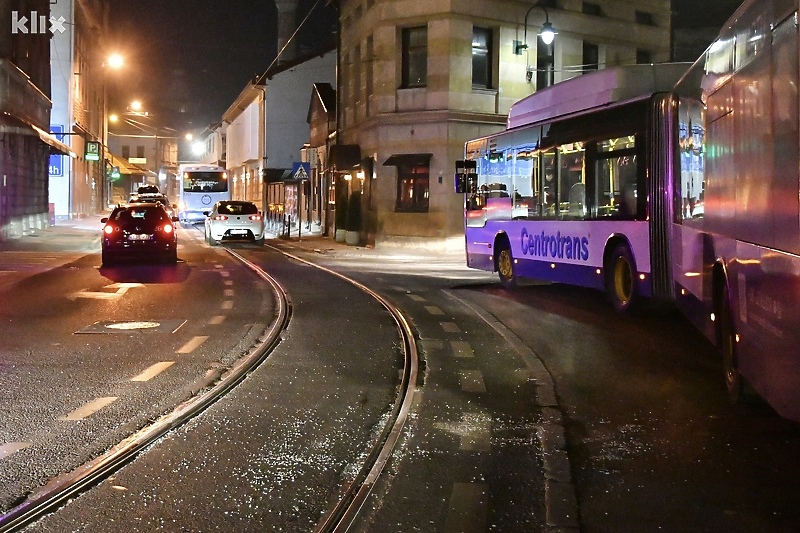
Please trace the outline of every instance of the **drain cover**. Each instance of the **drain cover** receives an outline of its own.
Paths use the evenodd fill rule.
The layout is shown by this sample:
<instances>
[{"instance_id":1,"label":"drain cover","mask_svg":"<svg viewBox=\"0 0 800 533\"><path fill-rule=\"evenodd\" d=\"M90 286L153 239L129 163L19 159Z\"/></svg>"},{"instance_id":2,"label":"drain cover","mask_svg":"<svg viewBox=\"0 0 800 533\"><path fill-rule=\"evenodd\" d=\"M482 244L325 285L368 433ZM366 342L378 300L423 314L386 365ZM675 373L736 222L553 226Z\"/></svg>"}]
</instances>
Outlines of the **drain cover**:
<instances>
[{"instance_id":1,"label":"drain cover","mask_svg":"<svg viewBox=\"0 0 800 533\"><path fill-rule=\"evenodd\" d=\"M147 333L151 332L158 333L174 333L188 321L169 319L167 320L139 320L117 321L101 321L90 325L76 332L78 334L102 334Z\"/></svg>"}]
</instances>

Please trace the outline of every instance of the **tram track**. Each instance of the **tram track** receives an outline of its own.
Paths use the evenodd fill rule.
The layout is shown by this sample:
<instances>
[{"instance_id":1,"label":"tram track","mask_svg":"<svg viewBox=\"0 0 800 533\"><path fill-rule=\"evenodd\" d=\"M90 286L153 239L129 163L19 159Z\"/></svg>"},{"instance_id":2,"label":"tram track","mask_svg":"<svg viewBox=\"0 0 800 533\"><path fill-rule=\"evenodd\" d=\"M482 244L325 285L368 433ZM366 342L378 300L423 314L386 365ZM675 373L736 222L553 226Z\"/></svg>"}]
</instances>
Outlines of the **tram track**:
<instances>
[{"instance_id":1,"label":"tram track","mask_svg":"<svg viewBox=\"0 0 800 533\"><path fill-rule=\"evenodd\" d=\"M27 496L25 500L0 516L0 533L19 531L58 509L74 498L98 485L138 457L150 446L173 430L182 426L226 395L263 362L281 341L281 332L287 328L292 314L291 299L281 284L258 266L228 247L227 252L269 284L276 298L276 310L273 321L267 326L262 325L257 344L232 367L208 385L208 389L141 429L100 456L67 473L60 475ZM400 338L404 363L394 402L379 434L368 446L363 463L353 478L342 486L336 498L313 531L322 533L347 531L356 521L362 507L385 468L402 433L413 401L418 374L418 353L410 323L401 311L380 295L364 285L344 275L275 248L280 253L292 260L304 263L350 283L377 301L389 312L396 324Z\"/></svg>"}]
</instances>

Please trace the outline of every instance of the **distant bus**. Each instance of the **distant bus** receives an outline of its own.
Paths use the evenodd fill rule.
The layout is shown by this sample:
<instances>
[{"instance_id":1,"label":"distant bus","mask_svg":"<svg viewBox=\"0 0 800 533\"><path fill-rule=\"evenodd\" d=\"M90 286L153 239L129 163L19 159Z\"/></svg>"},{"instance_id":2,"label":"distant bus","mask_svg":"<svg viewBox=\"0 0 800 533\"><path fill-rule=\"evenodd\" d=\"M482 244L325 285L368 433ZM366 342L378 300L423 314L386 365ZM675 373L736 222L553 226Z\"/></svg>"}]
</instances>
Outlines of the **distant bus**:
<instances>
[{"instance_id":1,"label":"distant bus","mask_svg":"<svg viewBox=\"0 0 800 533\"><path fill-rule=\"evenodd\" d=\"M227 172L223 167L214 165L192 164L183 164L179 166L180 196L178 205L180 222L195 222L205 219L204 211L209 211L216 201L231 200L231 192Z\"/></svg>"},{"instance_id":2,"label":"distant bus","mask_svg":"<svg viewBox=\"0 0 800 533\"><path fill-rule=\"evenodd\" d=\"M465 159L456 163L456 190L465 194L465 234L468 266L498 272L502 284L510 288L521 276L605 290L616 309L629 312L643 296L673 303L721 350L725 383L732 401L739 400L747 382L783 416L800 422L800 137L798 133L798 0L748 0L739 8L710 47L694 65L668 64L612 68L577 77L540 91L512 105L506 131L465 143Z\"/></svg>"}]
</instances>

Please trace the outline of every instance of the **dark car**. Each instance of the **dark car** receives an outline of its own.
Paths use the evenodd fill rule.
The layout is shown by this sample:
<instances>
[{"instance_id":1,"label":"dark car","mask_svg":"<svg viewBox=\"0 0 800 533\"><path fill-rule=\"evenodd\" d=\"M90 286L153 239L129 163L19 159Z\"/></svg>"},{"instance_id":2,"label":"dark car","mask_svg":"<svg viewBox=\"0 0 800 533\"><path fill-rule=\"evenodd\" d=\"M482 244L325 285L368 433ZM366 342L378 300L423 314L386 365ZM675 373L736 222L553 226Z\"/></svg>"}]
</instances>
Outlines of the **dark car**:
<instances>
[{"instance_id":1,"label":"dark car","mask_svg":"<svg viewBox=\"0 0 800 533\"><path fill-rule=\"evenodd\" d=\"M102 265L110 265L125 260L137 259L141 260L158 259L173 263L177 262L177 238L175 224L177 217L171 217L161 203L139 203L131 205L115 207L110 216L100 219L104 223L102 245Z\"/></svg>"}]
</instances>

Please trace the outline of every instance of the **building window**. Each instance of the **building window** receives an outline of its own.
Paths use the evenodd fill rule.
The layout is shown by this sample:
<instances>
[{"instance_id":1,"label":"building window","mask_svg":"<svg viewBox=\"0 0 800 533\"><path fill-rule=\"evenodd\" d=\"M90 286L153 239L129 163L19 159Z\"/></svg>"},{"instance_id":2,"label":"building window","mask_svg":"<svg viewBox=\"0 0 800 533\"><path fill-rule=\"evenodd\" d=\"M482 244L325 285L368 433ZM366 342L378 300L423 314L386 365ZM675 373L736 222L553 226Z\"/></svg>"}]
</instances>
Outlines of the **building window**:
<instances>
[{"instance_id":1,"label":"building window","mask_svg":"<svg viewBox=\"0 0 800 533\"><path fill-rule=\"evenodd\" d=\"M638 49L636 51L636 64L647 64L652 63L652 57L650 52L646 50Z\"/></svg>"},{"instance_id":2,"label":"building window","mask_svg":"<svg viewBox=\"0 0 800 533\"><path fill-rule=\"evenodd\" d=\"M130 146L128 145L123 145L121 148L122 154L122 158L126 160L130 158Z\"/></svg>"},{"instance_id":3,"label":"building window","mask_svg":"<svg viewBox=\"0 0 800 533\"><path fill-rule=\"evenodd\" d=\"M602 16L602 11L600 5L593 3L587 2L583 2L582 7L582 13L595 16Z\"/></svg>"},{"instance_id":4,"label":"building window","mask_svg":"<svg viewBox=\"0 0 800 533\"><path fill-rule=\"evenodd\" d=\"M537 36L537 57L536 80L536 89L538 90L553 85L554 81L554 43L546 44L543 42L541 36Z\"/></svg>"},{"instance_id":5,"label":"building window","mask_svg":"<svg viewBox=\"0 0 800 533\"><path fill-rule=\"evenodd\" d=\"M591 43L583 42L583 58L582 62L583 66L583 71L586 72L598 70L599 66L599 46Z\"/></svg>"},{"instance_id":6,"label":"building window","mask_svg":"<svg viewBox=\"0 0 800 533\"><path fill-rule=\"evenodd\" d=\"M407 88L418 87L425 87L427 83L427 27L423 27L406 28L402 30L402 85Z\"/></svg>"},{"instance_id":7,"label":"building window","mask_svg":"<svg viewBox=\"0 0 800 533\"><path fill-rule=\"evenodd\" d=\"M136 150L137 154L136 158L145 158L145 146L143 145L138 145Z\"/></svg>"},{"instance_id":8,"label":"building window","mask_svg":"<svg viewBox=\"0 0 800 533\"><path fill-rule=\"evenodd\" d=\"M427 212L429 205L429 165L408 165L402 164L397 166L398 177L397 184L397 201L396 210L410 212Z\"/></svg>"},{"instance_id":9,"label":"building window","mask_svg":"<svg viewBox=\"0 0 800 533\"><path fill-rule=\"evenodd\" d=\"M481 28L473 27L472 48L472 84L473 88L483 88L488 89L492 88L492 31L487 28Z\"/></svg>"},{"instance_id":10,"label":"building window","mask_svg":"<svg viewBox=\"0 0 800 533\"><path fill-rule=\"evenodd\" d=\"M635 11L635 23L651 26L655 26L653 15L651 13L640 11Z\"/></svg>"}]
</instances>

